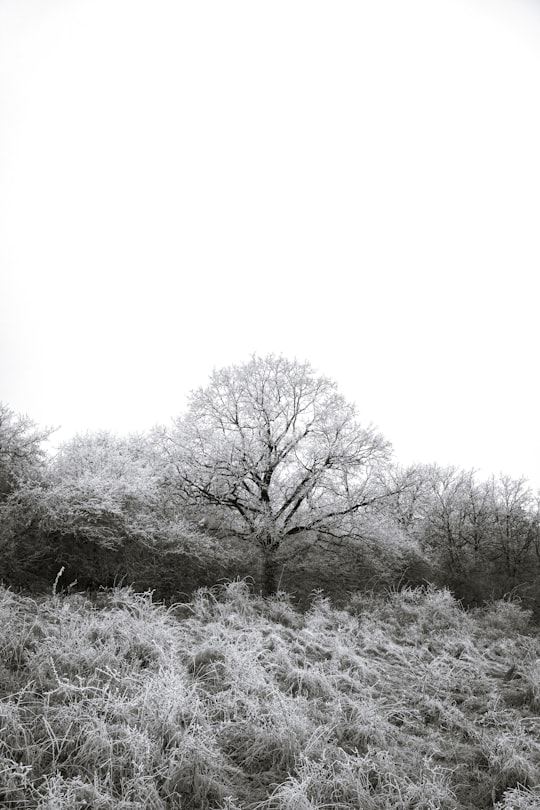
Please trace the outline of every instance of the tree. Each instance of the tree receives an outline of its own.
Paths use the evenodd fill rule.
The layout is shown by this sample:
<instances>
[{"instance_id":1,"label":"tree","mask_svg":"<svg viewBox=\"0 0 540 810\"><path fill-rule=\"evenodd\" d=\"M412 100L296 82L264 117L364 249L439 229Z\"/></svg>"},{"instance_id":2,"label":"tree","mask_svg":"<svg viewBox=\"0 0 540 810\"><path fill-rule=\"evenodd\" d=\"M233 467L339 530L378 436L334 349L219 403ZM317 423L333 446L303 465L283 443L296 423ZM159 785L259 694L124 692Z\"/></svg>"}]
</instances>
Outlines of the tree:
<instances>
[{"instance_id":1,"label":"tree","mask_svg":"<svg viewBox=\"0 0 540 810\"><path fill-rule=\"evenodd\" d=\"M34 479L42 471L45 460L45 454L41 444L51 435L51 430L41 429L26 415L15 414L5 403L0 403L0 502L6 499L20 484L29 479Z\"/></svg>"},{"instance_id":2,"label":"tree","mask_svg":"<svg viewBox=\"0 0 540 810\"><path fill-rule=\"evenodd\" d=\"M389 478L396 489L397 482L403 485L399 494L389 501L390 513L411 537L415 538L437 567L442 580L468 602L479 601L497 594L501 596L516 586L529 582L538 575L538 561L540 557L540 527L538 495L534 494L525 479L514 479L505 475L482 481L474 470L467 471L451 466L444 467L433 464L395 470Z\"/></svg>"},{"instance_id":3,"label":"tree","mask_svg":"<svg viewBox=\"0 0 540 810\"><path fill-rule=\"evenodd\" d=\"M507 475L501 474L498 478L492 477L488 484L493 518L491 537L491 558L499 569L505 573L512 585L516 585L534 570L535 554L540 538L540 529L538 521L538 501L525 478L514 479Z\"/></svg>"},{"instance_id":4,"label":"tree","mask_svg":"<svg viewBox=\"0 0 540 810\"><path fill-rule=\"evenodd\" d=\"M46 476L47 470L47 458L42 443L48 438L52 431L40 428L26 415L17 414L4 403L0 403L0 554L2 562L0 576L8 577L16 543L16 537L19 532L24 532L27 524L27 515L22 513L15 515L13 505L19 494L28 488L39 486Z\"/></svg>"},{"instance_id":5,"label":"tree","mask_svg":"<svg viewBox=\"0 0 540 810\"><path fill-rule=\"evenodd\" d=\"M263 592L271 595L277 588L277 554L292 536L307 532L336 539L354 532L357 515L388 495L382 479L391 457L391 446L373 426L362 427L357 420L355 408L340 395L334 382L323 376L317 376L310 364L273 355L262 358L254 355L249 362L213 371L208 386L191 393L187 415L174 421L174 429L164 433L162 446L169 460L169 471L188 503L216 510L231 532L260 549L263 563Z\"/></svg>"}]
</instances>

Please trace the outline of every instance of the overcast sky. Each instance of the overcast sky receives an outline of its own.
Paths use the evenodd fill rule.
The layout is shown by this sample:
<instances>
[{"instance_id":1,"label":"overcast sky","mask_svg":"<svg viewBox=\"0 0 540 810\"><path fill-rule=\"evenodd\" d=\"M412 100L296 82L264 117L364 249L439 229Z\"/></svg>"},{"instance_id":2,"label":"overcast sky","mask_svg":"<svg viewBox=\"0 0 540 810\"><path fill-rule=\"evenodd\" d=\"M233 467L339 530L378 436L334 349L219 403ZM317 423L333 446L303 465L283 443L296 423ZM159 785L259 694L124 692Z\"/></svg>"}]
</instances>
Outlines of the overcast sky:
<instances>
[{"instance_id":1,"label":"overcast sky","mask_svg":"<svg viewBox=\"0 0 540 810\"><path fill-rule=\"evenodd\" d=\"M540 227L540 3L521 0L188 0L0 0L0 399L44 425L61 426L57 441L85 429L143 430L183 412L188 391L206 382L211 369L270 352L308 360L357 404L362 422L376 422L404 463L418 460L525 476L540 487L540 443L538 393Z\"/></svg>"}]
</instances>

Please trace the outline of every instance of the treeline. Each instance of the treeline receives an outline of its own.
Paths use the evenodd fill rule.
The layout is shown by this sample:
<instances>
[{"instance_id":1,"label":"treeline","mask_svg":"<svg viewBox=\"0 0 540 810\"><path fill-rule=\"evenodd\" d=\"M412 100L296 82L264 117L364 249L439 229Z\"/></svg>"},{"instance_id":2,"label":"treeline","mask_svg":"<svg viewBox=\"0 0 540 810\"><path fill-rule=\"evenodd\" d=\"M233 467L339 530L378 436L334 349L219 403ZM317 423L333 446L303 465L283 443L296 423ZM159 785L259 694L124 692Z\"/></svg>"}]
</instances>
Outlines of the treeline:
<instances>
[{"instance_id":1,"label":"treeline","mask_svg":"<svg viewBox=\"0 0 540 810\"><path fill-rule=\"evenodd\" d=\"M52 457L43 450L49 433L4 405L0 405L0 528L1 578L5 584L32 590L49 589L62 570L57 588L94 588L120 582L154 590L160 598L188 596L195 588L225 579L251 577L254 589L269 594L279 589L291 592L301 604L318 587L339 601L358 589L421 584L427 581L447 586L468 605L513 593L540 614L540 596L535 595L540 574L540 500L525 480L501 476L482 481L474 472L434 465L397 466L389 442L372 426L361 426L354 406L344 400L331 380L317 375L310 365L272 355L213 372L207 386L192 393L186 413L169 426L126 437L103 432L75 436Z\"/></svg>"},{"instance_id":2,"label":"treeline","mask_svg":"<svg viewBox=\"0 0 540 810\"><path fill-rule=\"evenodd\" d=\"M514 478L503 474L481 480L474 471L467 471L454 467L443 467L433 464L395 470L394 476L403 486L393 505L395 518L407 535L418 543L440 581L449 586L460 599L469 604L513 594L540 608L540 595L536 595L540 572L540 493L533 491L525 478Z\"/></svg>"}]
</instances>

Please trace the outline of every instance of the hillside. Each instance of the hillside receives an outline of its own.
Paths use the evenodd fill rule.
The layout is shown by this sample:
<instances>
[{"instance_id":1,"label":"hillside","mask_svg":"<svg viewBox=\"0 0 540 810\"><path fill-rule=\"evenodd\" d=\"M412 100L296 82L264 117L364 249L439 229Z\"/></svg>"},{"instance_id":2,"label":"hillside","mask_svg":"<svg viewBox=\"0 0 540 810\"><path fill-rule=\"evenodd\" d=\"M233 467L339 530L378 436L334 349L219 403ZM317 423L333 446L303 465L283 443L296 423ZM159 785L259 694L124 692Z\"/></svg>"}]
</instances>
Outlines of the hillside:
<instances>
[{"instance_id":1,"label":"hillside","mask_svg":"<svg viewBox=\"0 0 540 810\"><path fill-rule=\"evenodd\" d=\"M96 597L55 595L37 600L0 589L0 803L3 808L51 810L171 810L175 809L340 810L347 808L413 810L533 809L540 805L540 690L539 639L525 612L505 601L466 614L447 591L407 590L385 596L354 596L347 610L337 610L318 596L303 615L293 609L284 595L264 600L250 596L245 582L234 582L223 588L199 591L189 604L166 607L152 603L151 595L120 588L99 593Z\"/></svg>"}]
</instances>

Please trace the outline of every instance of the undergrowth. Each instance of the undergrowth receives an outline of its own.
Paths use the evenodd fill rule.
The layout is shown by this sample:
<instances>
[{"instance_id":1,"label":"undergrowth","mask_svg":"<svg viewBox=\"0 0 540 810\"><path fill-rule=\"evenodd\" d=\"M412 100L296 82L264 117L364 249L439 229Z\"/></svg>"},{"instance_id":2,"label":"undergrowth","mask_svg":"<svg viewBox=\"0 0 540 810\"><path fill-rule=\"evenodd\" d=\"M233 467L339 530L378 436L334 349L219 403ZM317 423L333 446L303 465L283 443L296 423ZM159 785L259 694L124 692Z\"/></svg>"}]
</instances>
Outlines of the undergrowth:
<instances>
[{"instance_id":1,"label":"undergrowth","mask_svg":"<svg viewBox=\"0 0 540 810\"><path fill-rule=\"evenodd\" d=\"M526 612L506 601L467 614L446 590L414 589L383 595L357 594L346 609L338 610L319 594L305 613L298 612L284 593L265 600L252 596L242 580L217 589L200 589L190 603L168 607L153 603L151 593L138 594L125 587L106 591L91 599L79 594L31 599L0 588L0 807L15 810L242 810L364 810L532 810L540 805L540 688L539 641Z\"/></svg>"}]
</instances>

